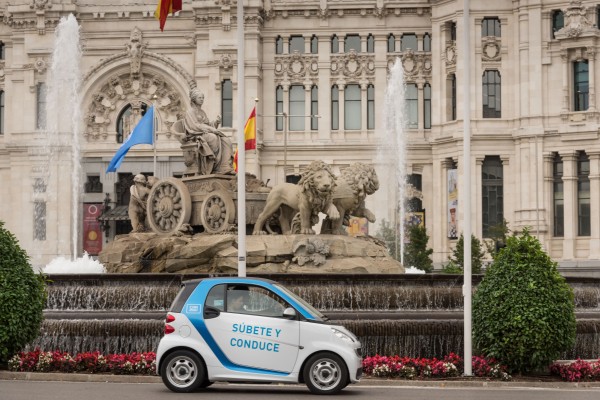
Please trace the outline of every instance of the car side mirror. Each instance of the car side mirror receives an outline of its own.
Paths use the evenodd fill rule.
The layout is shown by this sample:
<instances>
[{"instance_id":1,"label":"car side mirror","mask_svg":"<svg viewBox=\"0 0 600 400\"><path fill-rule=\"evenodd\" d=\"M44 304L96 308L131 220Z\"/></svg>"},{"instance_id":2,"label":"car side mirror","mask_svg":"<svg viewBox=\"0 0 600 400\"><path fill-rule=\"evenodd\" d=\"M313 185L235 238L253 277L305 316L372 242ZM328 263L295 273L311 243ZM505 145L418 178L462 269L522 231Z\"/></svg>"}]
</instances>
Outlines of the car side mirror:
<instances>
[{"instance_id":1,"label":"car side mirror","mask_svg":"<svg viewBox=\"0 0 600 400\"><path fill-rule=\"evenodd\" d=\"M296 318L296 314L297 316L295 309L291 307L287 307L283 312L283 316L288 319L292 319Z\"/></svg>"}]
</instances>

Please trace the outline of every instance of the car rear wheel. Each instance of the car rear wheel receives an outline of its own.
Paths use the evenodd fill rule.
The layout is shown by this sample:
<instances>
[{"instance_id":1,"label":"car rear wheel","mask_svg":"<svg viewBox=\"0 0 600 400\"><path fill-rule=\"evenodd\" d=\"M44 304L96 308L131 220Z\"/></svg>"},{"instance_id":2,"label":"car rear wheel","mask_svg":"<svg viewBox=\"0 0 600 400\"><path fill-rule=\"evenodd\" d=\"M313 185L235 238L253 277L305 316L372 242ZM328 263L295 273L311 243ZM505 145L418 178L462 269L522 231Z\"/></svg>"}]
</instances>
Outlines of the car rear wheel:
<instances>
[{"instance_id":1,"label":"car rear wheel","mask_svg":"<svg viewBox=\"0 0 600 400\"><path fill-rule=\"evenodd\" d=\"M320 353L310 357L306 364L303 374L304 380L309 390L315 394L334 394L338 393L346 386L349 381L349 375L344 361L338 356L332 353Z\"/></svg>"},{"instance_id":2,"label":"car rear wheel","mask_svg":"<svg viewBox=\"0 0 600 400\"><path fill-rule=\"evenodd\" d=\"M206 370L204 364L198 355L193 352L186 350L178 350L168 355L162 364L160 374L165 385L171 390L175 392L182 393L192 392L200 388L206 387L210 384L206 377Z\"/></svg>"}]
</instances>

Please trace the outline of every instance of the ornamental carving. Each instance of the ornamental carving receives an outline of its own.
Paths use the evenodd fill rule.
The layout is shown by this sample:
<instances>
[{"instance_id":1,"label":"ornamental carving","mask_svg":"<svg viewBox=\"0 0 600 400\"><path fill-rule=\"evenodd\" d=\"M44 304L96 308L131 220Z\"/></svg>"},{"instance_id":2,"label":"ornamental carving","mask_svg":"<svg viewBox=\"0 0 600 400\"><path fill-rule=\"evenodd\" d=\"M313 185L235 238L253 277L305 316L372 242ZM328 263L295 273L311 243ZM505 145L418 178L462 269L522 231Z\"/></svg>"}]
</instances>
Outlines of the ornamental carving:
<instances>
[{"instance_id":1,"label":"ornamental carving","mask_svg":"<svg viewBox=\"0 0 600 400\"><path fill-rule=\"evenodd\" d=\"M33 66L39 74L41 74L45 73L46 69L47 69L48 65L45 59L41 58L38 58L33 64Z\"/></svg>"},{"instance_id":2,"label":"ornamental carving","mask_svg":"<svg viewBox=\"0 0 600 400\"><path fill-rule=\"evenodd\" d=\"M457 53L456 45L453 43L449 45L448 45L445 50L443 56L444 59L447 67L451 67L456 65Z\"/></svg>"},{"instance_id":3,"label":"ornamental carving","mask_svg":"<svg viewBox=\"0 0 600 400\"><path fill-rule=\"evenodd\" d=\"M142 31L135 26L131 33L130 40L126 45L127 54L130 59L130 73L133 79L134 78L138 77L140 72L143 53L147 45L142 42Z\"/></svg>"},{"instance_id":4,"label":"ornamental carving","mask_svg":"<svg viewBox=\"0 0 600 400\"><path fill-rule=\"evenodd\" d=\"M278 79L288 80L294 82L302 82L305 77L317 78L318 72L318 56L310 54L302 54L295 50L294 53L290 55L280 55L276 56L274 69L275 75Z\"/></svg>"},{"instance_id":5,"label":"ornamental carving","mask_svg":"<svg viewBox=\"0 0 600 400\"><path fill-rule=\"evenodd\" d=\"M501 47L499 38L492 36L489 36L482 38L482 61L491 62L501 61Z\"/></svg>"},{"instance_id":6,"label":"ornamental carving","mask_svg":"<svg viewBox=\"0 0 600 400\"><path fill-rule=\"evenodd\" d=\"M357 80L362 77L367 76L373 76L375 71L375 63L373 54L364 54L358 53L354 49L345 54L331 56L331 77L343 75L350 80Z\"/></svg>"},{"instance_id":7,"label":"ornamental carving","mask_svg":"<svg viewBox=\"0 0 600 400\"><path fill-rule=\"evenodd\" d=\"M410 49L401 54L400 57L402 61L403 70L405 78L412 80L420 77L423 78L430 78L432 70L431 54L423 52L416 52ZM388 71L392 68L398 56L393 55L389 55L387 59Z\"/></svg>"},{"instance_id":8,"label":"ornamental carving","mask_svg":"<svg viewBox=\"0 0 600 400\"><path fill-rule=\"evenodd\" d=\"M89 140L107 139L109 134L116 134L116 123L119 114L126 105L130 104L134 107L141 108L141 102L154 105L160 118L160 124L157 128L158 132L166 132L166 136L170 138L170 130L168 129L183 111L183 106L180 94L175 90L160 76L140 72L137 78L132 78L131 74L125 73L110 77L99 91L93 94L84 119L85 125L84 137Z\"/></svg>"},{"instance_id":9,"label":"ornamental carving","mask_svg":"<svg viewBox=\"0 0 600 400\"><path fill-rule=\"evenodd\" d=\"M567 8L563 11L565 20L565 24L563 28L556 32L555 36L557 39L576 38L588 34L594 34L597 30L587 17L587 7L582 5L582 0L572 0Z\"/></svg>"},{"instance_id":10,"label":"ornamental carving","mask_svg":"<svg viewBox=\"0 0 600 400\"><path fill-rule=\"evenodd\" d=\"M48 1L50 0L32 0L30 7L32 9L40 10L51 9L53 4Z\"/></svg>"}]
</instances>

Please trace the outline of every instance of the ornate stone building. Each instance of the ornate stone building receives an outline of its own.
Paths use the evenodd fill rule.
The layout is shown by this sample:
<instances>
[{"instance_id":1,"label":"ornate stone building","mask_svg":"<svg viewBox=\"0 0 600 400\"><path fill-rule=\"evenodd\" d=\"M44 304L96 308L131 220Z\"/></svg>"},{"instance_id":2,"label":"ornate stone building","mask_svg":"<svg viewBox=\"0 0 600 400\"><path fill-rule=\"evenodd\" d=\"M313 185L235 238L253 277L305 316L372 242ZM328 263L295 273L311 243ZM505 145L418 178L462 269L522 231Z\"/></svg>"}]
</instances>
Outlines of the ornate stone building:
<instances>
[{"instance_id":1,"label":"ornate stone building","mask_svg":"<svg viewBox=\"0 0 600 400\"><path fill-rule=\"evenodd\" d=\"M473 1L468 27L463 25L462 2L454 0L301 0L245 0L245 110L237 110L237 83L236 2L228 0L184 0L182 12L168 19L164 33L153 16L156 1L78 0L0 0L0 179L5 188L0 193L0 217L39 264L69 251L71 208L102 207L105 198L112 209L105 234L110 238L128 229L125 208L133 174L153 174L153 149L149 146L134 146L117 173L104 173L109 161L149 104L157 105L157 177L179 176L185 168L178 141L170 133L170 126L186 111L190 87L198 86L206 93L205 111L211 118L223 114L222 130L236 141L237 113L248 114L258 97L258 150L247 154L247 169L272 184L291 178L313 159L322 159L338 169L357 161L375 162L381 132L388 70L397 57L402 59L406 84L407 120L407 167L410 181L422 196L411 201L412 211L424 213L436 266L446 262L464 220L471 221L475 236L487 238L504 219L514 231L529 226L550 254L564 266L584 270L600 264L600 144L598 139L599 117L595 97L595 56L600 38L597 1ZM45 148L39 139L44 131L44 103L55 28L71 12L80 24L82 51L82 200L74 206L65 200L70 184L62 180L61 173L71 168L67 160L57 172L58 196L47 192ZM462 149L464 52L470 53L472 153L465 161ZM462 170L467 161L472 165L471 210L463 210ZM393 205L369 204L381 219L394 220ZM461 37L467 27L472 47L464 50ZM77 220L87 219L80 211Z\"/></svg>"}]
</instances>

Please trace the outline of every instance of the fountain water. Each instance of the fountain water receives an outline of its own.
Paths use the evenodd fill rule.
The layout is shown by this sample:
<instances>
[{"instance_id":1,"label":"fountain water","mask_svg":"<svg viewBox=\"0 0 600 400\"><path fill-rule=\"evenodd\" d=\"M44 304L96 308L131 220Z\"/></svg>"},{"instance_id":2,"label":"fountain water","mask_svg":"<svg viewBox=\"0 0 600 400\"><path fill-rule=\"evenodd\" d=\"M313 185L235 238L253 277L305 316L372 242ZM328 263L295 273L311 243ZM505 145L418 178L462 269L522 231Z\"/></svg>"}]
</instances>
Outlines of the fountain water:
<instances>
[{"instance_id":1,"label":"fountain water","mask_svg":"<svg viewBox=\"0 0 600 400\"><path fill-rule=\"evenodd\" d=\"M48 200L57 204L49 209L56 214L49 218L46 226L56 228L55 234L59 238L69 238L69 244L64 246L59 243L52 253L73 258L78 256L81 194L80 185L81 166L79 141L82 121L80 102L81 75L80 70L81 50L79 40L79 26L75 17L71 14L67 17L62 17L56 29L52 59L47 86L45 117L45 137L44 142L48 157L45 173L46 189ZM39 263L47 261L34 254L33 261ZM69 188L69 200L65 201L64 189ZM65 234L64 229L70 225L70 234ZM63 178L70 175L70 183ZM45 210L39 214L45 214Z\"/></svg>"},{"instance_id":2,"label":"fountain water","mask_svg":"<svg viewBox=\"0 0 600 400\"><path fill-rule=\"evenodd\" d=\"M325 313L337 324L342 324L359 336L365 355L388 355L397 354L415 357L443 357L451 352L460 353L463 345L463 316L462 276L440 275L367 275L317 274L295 275L263 275L263 277L281 282ZM183 280L203 277L207 275L141 274L104 274L100 275L52 275L41 336L28 346L49 351L56 349L73 353L96 350L104 352L154 351L162 334L165 315ZM577 319L577 338L574 347L561 357L572 359L578 357L592 359L600 357L600 279L587 278L569 278L568 282L574 289Z\"/></svg>"},{"instance_id":3,"label":"fountain water","mask_svg":"<svg viewBox=\"0 0 600 400\"><path fill-rule=\"evenodd\" d=\"M397 58L389 72L385 98L384 113L385 123L384 136L378 151L377 164L381 167L377 172L381 182L394 182L397 186L393 184L384 185L380 190L382 196L386 196L385 200L378 204L394 204L393 210L389 209L393 214L389 216L396 232L396 255L400 254L400 259L403 264L404 242L404 227L406 180L406 141L405 132L406 122L405 118L406 112L404 73L401 59ZM387 192L382 189L387 188Z\"/></svg>"}]
</instances>

